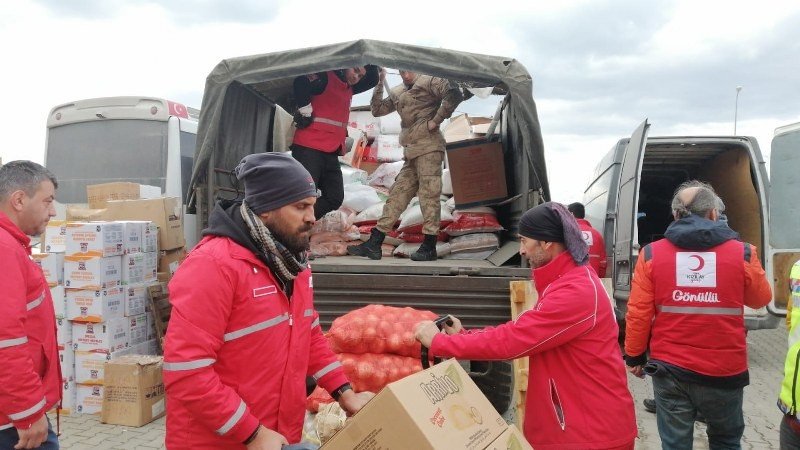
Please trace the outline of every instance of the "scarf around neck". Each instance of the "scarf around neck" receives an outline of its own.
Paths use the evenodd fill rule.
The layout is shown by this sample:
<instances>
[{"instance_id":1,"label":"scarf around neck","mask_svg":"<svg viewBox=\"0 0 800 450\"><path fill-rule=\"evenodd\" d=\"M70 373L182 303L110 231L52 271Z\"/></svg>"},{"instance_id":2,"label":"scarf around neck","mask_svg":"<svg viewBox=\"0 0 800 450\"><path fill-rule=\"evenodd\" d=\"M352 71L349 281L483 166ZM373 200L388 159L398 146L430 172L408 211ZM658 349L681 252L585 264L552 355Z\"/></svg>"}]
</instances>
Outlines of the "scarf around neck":
<instances>
[{"instance_id":1,"label":"scarf around neck","mask_svg":"<svg viewBox=\"0 0 800 450\"><path fill-rule=\"evenodd\" d=\"M294 254L282 244L276 240L268 228L253 211L249 208L245 202L241 202L240 213L244 221L248 228L250 234L259 249L267 258L267 264L284 285L284 291L290 292L293 281L301 271L307 268L307 261L305 257L305 253L299 256Z\"/></svg>"}]
</instances>

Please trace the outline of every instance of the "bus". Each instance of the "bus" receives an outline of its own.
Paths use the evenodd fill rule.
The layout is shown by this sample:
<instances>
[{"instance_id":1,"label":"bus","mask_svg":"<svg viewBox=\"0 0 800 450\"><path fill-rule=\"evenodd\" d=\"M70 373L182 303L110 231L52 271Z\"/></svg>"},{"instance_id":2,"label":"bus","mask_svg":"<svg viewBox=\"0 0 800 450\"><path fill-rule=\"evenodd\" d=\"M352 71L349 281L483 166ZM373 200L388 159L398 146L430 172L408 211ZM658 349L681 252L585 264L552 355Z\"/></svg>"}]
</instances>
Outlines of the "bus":
<instances>
[{"instance_id":1,"label":"bus","mask_svg":"<svg viewBox=\"0 0 800 450\"><path fill-rule=\"evenodd\" d=\"M52 108L47 119L47 131L45 153L45 166L55 174L59 181L58 200L63 203L86 203L86 185L113 182L132 182L159 187L165 196L181 198L184 205L184 227L187 249L196 244L196 215L185 214L186 195L193 168L199 110L161 98L124 96L87 99L62 104Z\"/></svg>"}]
</instances>

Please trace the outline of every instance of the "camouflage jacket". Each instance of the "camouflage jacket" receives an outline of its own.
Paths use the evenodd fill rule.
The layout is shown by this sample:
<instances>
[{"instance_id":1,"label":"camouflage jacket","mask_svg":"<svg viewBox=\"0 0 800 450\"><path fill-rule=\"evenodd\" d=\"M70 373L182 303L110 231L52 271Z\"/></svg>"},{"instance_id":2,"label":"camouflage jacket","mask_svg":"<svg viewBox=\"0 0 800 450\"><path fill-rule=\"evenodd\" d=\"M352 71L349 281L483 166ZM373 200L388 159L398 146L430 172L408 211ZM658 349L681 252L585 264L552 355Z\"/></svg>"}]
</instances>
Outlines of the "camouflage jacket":
<instances>
[{"instance_id":1,"label":"camouflage jacket","mask_svg":"<svg viewBox=\"0 0 800 450\"><path fill-rule=\"evenodd\" d=\"M463 98L460 89L445 79L433 77L426 75L418 75L412 86L408 87L403 83L392 88L388 97L383 99L384 88L383 84L379 82L374 89L371 104L372 114L376 117L383 116L395 111L399 113L401 120L401 133L398 141L404 148L405 159L409 160L434 151L445 151L445 140L440 130L428 131L427 122L432 119L438 126L445 119L450 117Z\"/></svg>"}]
</instances>

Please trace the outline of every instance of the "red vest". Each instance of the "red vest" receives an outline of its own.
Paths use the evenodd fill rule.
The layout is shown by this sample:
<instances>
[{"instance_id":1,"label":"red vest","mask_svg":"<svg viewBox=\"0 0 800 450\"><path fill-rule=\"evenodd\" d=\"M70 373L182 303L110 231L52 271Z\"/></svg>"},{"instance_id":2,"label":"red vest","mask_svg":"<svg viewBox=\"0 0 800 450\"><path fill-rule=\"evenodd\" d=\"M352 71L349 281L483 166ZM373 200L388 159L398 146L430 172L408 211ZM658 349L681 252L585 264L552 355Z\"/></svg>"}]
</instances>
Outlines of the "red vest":
<instances>
[{"instance_id":1,"label":"red vest","mask_svg":"<svg viewBox=\"0 0 800 450\"><path fill-rule=\"evenodd\" d=\"M328 153L336 152L343 144L347 133L347 125L349 118L350 106L353 95L352 88L345 82L339 79L334 72L330 71L327 74L327 84L325 89L320 95L312 96L311 102L314 120L311 125L303 129L296 129L294 136L293 143L301 146L318 150Z\"/></svg>"},{"instance_id":2,"label":"red vest","mask_svg":"<svg viewBox=\"0 0 800 450\"><path fill-rule=\"evenodd\" d=\"M694 251L678 248L665 238L648 245L644 251L644 257L652 260L652 277L654 285L656 312L651 334L650 357L703 375L714 376L730 376L739 374L747 370L747 354L743 313L743 305L745 273L743 256L748 261L750 257L750 248L748 244L732 240L702 251Z\"/></svg>"},{"instance_id":3,"label":"red vest","mask_svg":"<svg viewBox=\"0 0 800 450\"><path fill-rule=\"evenodd\" d=\"M578 224L584 241L589 247L589 263L601 279L606 276L606 268L607 264L605 246L604 240L598 231L594 229L588 221L584 219L576 219Z\"/></svg>"}]
</instances>

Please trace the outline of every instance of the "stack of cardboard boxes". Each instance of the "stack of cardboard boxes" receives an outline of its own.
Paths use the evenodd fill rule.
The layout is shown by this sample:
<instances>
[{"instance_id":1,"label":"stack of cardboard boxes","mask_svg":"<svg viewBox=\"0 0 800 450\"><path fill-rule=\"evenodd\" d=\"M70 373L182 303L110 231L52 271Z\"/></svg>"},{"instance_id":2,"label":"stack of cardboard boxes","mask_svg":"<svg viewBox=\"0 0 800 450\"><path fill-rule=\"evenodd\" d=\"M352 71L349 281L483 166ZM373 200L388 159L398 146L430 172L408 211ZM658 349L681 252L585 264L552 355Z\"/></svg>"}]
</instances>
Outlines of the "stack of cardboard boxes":
<instances>
[{"instance_id":1,"label":"stack of cardboard boxes","mask_svg":"<svg viewBox=\"0 0 800 450\"><path fill-rule=\"evenodd\" d=\"M159 252L159 242L166 233L172 255L178 252L184 255L181 216L167 211L167 206L176 203L177 199L171 198L138 199L140 188L136 183L112 183L120 192L104 184L101 190L92 185L86 189L97 221L84 222L51 221L46 230L42 249L47 252L33 256L40 265L51 288L58 328L58 342L62 368L64 396L62 413L100 413L103 402L106 363L126 355L155 355L159 353L154 323L147 296L147 287L157 282L159 260L164 258ZM134 202L146 202L138 210ZM180 239L175 237L175 229L180 231Z\"/></svg>"}]
</instances>

